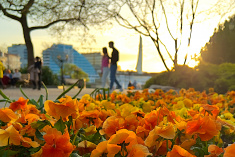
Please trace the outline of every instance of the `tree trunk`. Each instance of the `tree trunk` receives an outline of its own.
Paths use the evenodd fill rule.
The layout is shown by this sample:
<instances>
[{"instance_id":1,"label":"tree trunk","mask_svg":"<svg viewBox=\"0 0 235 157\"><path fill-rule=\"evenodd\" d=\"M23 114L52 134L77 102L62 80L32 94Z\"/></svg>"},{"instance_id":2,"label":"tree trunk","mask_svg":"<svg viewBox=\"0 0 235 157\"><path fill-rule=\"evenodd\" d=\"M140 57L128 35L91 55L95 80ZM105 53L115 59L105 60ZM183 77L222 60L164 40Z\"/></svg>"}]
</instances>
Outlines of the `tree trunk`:
<instances>
[{"instance_id":1,"label":"tree trunk","mask_svg":"<svg viewBox=\"0 0 235 157\"><path fill-rule=\"evenodd\" d=\"M21 23L23 30L24 38L27 49L28 59L28 67L33 64L34 64L34 53L33 46L30 35L30 29L29 29L26 16L23 15L21 19Z\"/></svg>"}]
</instances>

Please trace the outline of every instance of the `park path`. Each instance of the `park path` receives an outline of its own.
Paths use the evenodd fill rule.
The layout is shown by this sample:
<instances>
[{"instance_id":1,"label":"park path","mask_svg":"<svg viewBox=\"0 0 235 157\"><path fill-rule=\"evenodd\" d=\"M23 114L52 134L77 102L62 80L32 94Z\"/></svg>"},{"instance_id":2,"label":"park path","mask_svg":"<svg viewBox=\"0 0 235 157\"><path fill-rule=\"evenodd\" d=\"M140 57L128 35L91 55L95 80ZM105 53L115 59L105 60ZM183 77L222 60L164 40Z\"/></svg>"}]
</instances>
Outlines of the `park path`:
<instances>
[{"instance_id":1,"label":"park path","mask_svg":"<svg viewBox=\"0 0 235 157\"><path fill-rule=\"evenodd\" d=\"M23 92L31 99L33 99L37 101L39 99L40 95L42 95L44 96L43 100L45 101L46 97L46 92L44 88L40 89L42 90L36 90L38 89L33 90L32 88L22 88ZM0 89L4 94L12 100L16 100L16 101L20 98L18 97L23 97L25 98L23 94L21 92L19 88L8 88L6 89ZM48 100L52 100L52 101L56 100L56 99L63 91L63 89L53 88L48 88ZM78 98L80 98L85 94L90 94L96 89L92 88L85 88L87 89L82 89L82 90L78 96ZM81 88L73 88L65 95L67 95L72 97L77 94L80 89ZM0 102L0 108L4 107L5 105L5 102ZM128 90L125 90L121 93L125 93L126 94ZM4 98L1 95L0 94L0 100ZM9 102L8 104L6 106L9 106ZM66 87L65 90L67 89Z\"/></svg>"},{"instance_id":2,"label":"park path","mask_svg":"<svg viewBox=\"0 0 235 157\"><path fill-rule=\"evenodd\" d=\"M46 97L46 92L44 88L40 89L42 90L36 90L38 89L33 90L32 88L22 88L22 89L27 96L31 99L33 99L38 100L41 94L42 96L43 94L44 98L43 100L45 101ZM21 92L19 88L8 88L6 89L1 89L2 92L8 97L12 100L18 100L20 96L25 98L23 94ZM54 101L63 91L63 89L53 88L48 88L48 99ZM85 90L84 88L78 96L80 98L85 94L90 94L90 93L95 90L92 88L86 88ZM72 97L77 94L77 93L79 90L79 88L77 89L74 88L70 90L66 95L68 95ZM2 108L5 104L5 102L0 102L0 108ZM2 95L1 97L0 95L0 99L3 99Z\"/></svg>"}]
</instances>

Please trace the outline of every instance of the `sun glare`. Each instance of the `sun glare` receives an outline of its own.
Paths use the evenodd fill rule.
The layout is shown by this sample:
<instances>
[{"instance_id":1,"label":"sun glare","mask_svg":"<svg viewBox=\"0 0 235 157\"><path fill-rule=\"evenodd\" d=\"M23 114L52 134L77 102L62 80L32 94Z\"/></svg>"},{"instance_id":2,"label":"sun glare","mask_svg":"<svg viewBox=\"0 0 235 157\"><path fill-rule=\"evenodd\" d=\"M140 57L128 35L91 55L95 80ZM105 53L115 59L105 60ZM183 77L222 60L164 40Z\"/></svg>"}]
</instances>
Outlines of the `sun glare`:
<instances>
[{"instance_id":1,"label":"sun glare","mask_svg":"<svg viewBox=\"0 0 235 157\"><path fill-rule=\"evenodd\" d=\"M112 28L108 28L104 31L96 31L95 36L96 42L91 43L85 46L85 47L102 51L102 47L108 47L108 41L114 41L115 47L119 50L120 56L118 64L121 68L121 70L129 70L136 71L137 59L138 55L139 43L139 34L132 30L127 29L123 27L114 25L116 26ZM187 40L183 41L182 42L182 48L178 54L178 63L183 64L186 53L188 52L188 59L186 64L191 67L197 66L198 62L192 59L195 55L199 56L201 47L203 47L213 33L214 29L217 25L218 21L216 18L214 21L212 20L203 23L197 23L193 26L193 30L192 39L190 47L184 46L183 45L187 45ZM160 72L166 70L161 60L156 48L153 43L149 38L142 36L143 42L143 66L142 68L144 72ZM67 44L71 45L75 48L80 47L81 43L75 39L77 38L72 36L70 40L64 39L59 40L50 36L46 30L40 31L33 31L31 35L32 40L34 46L35 56L42 56L42 51L46 49L44 45L47 41L48 45L59 42L63 44ZM10 34L5 31L0 31L0 34L5 37L0 39L0 43L10 46L13 44L20 44L24 43L22 32L19 25L13 25L16 23L9 20L9 21L0 18L1 22L0 30L6 30L6 26L10 26L11 30ZM166 53L163 53L164 59L171 70L172 65L172 61ZM174 51L170 51L173 58L174 58ZM110 56L111 54L111 49L107 49ZM166 42L173 40L171 39L166 39ZM173 43L170 49L174 49Z\"/></svg>"}]
</instances>

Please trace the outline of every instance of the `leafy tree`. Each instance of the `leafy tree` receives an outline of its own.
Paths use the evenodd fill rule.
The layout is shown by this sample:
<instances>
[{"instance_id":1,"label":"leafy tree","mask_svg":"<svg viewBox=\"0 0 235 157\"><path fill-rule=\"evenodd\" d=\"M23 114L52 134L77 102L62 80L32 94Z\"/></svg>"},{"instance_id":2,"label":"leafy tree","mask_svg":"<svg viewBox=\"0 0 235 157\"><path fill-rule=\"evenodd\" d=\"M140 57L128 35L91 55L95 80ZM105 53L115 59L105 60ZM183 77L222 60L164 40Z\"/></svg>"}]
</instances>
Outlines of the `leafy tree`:
<instances>
[{"instance_id":1,"label":"leafy tree","mask_svg":"<svg viewBox=\"0 0 235 157\"><path fill-rule=\"evenodd\" d=\"M86 79L88 82L89 80L88 74L83 71L81 70L83 69L81 69L74 64L68 64L68 63L64 65L64 75L69 75L71 78L76 79Z\"/></svg>"},{"instance_id":2,"label":"leafy tree","mask_svg":"<svg viewBox=\"0 0 235 157\"><path fill-rule=\"evenodd\" d=\"M185 54L184 65L186 62L188 57L187 52L191 44L192 35L194 31L194 25L204 20L200 13L201 12L208 13L212 9L206 10L205 6L202 6L202 0L193 0L189 1L183 0L172 0L174 1L160 0L116 0L115 2L118 4L116 8L112 13L116 20L120 25L129 29L132 29L141 34L145 36L150 38L154 44L159 55L167 71L171 70L169 69L170 65L166 63L166 59L170 59L174 68L178 65L178 59L179 53ZM215 3L221 4L224 1L218 0ZM201 5L202 7L200 12L198 10ZM220 7L221 10L222 5L216 5ZM214 5L213 8L219 8ZM213 13L218 12L214 10ZM230 3L227 0L226 3ZM235 2L230 2L233 4Z\"/></svg>"},{"instance_id":3,"label":"leafy tree","mask_svg":"<svg viewBox=\"0 0 235 157\"><path fill-rule=\"evenodd\" d=\"M177 66L178 69L176 71L164 72L158 74L147 81L146 80L145 88L149 88L151 84L163 85L168 86L168 85L179 88L183 88L187 89L190 88L194 88L195 90L202 91L206 90L206 91L210 88L214 88L217 93L225 94L228 90L234 90L235 88L235 64L229 63L225 63L218 65L205 62L201 62L196 68L190 68L187 66Z\"/></svg>"},{"instance_id":4,"label":"leafy tree","mask_svg":"<svg viewBox=\"0 0 235 157\"><path fill-rule=\"evenodd\" d=\"M27 67L23 67L25 68L21 68L19 71L23 74L29 73L28 72L28 71Z\"/></svg>"},{"instance_id":5,"label":"leafy tree","mask_svg":"<svg viewBox=\"0 0 235 157\"><path fill-rule=\"evenodd\" d=\"M58 77L55 73L54 75L50 68L46 66L42 66L42 81L43 81L45 85L58 85L59 81ZM28 70L26 66L25 68L21 68L20 71L22 74L26 74L30 72Z\"/></svg>"},{"instance_id":6,"label":"leafy tree","mask_svg":"<svg viewBox=\"0 0 235 157\"><path fill-rule=\"evenodd\" d=\"M71 32L71 27L75 29L82 30L82 27L84 30L88 30L88 27L101 23L109 18L106 11L110 4L109 0L104 0L106 1L100 0L0 0L0 15L7 17L20 23L22 27L24 38L28 53L28 65L32 65L34 62L34 54L33 45L30 34L33 30L46 29L52 26L54 30L69 29ZM57 33L61 33L58 30Z\"/></svg>"},{"instance_id":7,"label":"leafy tree","mask_svg":"<svg viewBox=\"0 0 235 157\"><path fill-rule=\"evenodd\" d=\"M219 25L218 29L214 32L213 36L210 37L210 40L201 51L201 56L204 61L207 62L215 64L228 63L235 63L235 52L234 54L235 46L235 15L233 15L230 19L224 22L223 24Z\"/></svg>"}]
</instances>

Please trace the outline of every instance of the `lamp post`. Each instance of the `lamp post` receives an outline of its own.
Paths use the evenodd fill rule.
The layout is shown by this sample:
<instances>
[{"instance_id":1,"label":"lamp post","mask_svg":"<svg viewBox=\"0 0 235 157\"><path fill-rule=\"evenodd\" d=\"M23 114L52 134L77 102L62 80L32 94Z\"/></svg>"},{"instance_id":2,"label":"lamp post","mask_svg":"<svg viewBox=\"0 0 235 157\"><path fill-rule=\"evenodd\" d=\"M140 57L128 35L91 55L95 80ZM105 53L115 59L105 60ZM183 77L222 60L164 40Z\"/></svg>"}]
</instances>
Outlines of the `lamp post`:
<instances>
[{"instance_id":1,"label":"lamp post","mask_svg":"<svg viewBox=\"0 0 235 157\"><path fill-rule=\"evenodd\" d=\"M58 55L57 58L60 62L61 66L60 65L61 71L61 85L65 84L64 77L63 66L64 62L68 60L68 55L65 56L65 59L62 59L60 55Z\"/></svg>"}]
</instances>

